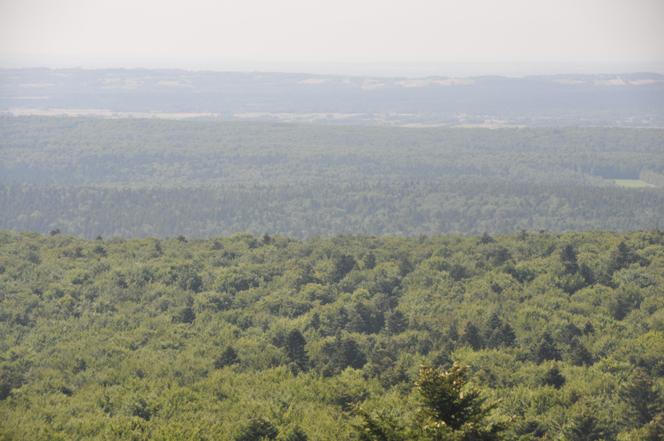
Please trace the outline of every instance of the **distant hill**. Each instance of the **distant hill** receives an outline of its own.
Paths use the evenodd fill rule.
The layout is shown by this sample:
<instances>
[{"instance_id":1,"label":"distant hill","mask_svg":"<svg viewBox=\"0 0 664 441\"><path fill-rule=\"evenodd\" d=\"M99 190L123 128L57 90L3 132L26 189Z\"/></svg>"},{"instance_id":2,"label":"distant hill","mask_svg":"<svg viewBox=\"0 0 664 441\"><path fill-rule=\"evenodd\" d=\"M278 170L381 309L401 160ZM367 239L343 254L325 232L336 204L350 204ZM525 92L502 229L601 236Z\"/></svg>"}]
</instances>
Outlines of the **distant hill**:
<instances>
[{"instance_id":1,"label":"distant hill","mask_svg":"<svg viewBox=\"0 0 664 441\"><path fill-rule=\"evenodd\" d=\"M166 70L0 69L0 112L18 114L65 114L115 116L150 116L174 118L209 118L235 120L311 121L339 124L436 125L497 127L513 125L541 126L568 125L664 126L664 75L650 73L636 73L616 75L560 75L513 78L494 76L459 78L448 77L400 78L337 76L294 73L254 73Z\"/></svg>"}]
</instances>

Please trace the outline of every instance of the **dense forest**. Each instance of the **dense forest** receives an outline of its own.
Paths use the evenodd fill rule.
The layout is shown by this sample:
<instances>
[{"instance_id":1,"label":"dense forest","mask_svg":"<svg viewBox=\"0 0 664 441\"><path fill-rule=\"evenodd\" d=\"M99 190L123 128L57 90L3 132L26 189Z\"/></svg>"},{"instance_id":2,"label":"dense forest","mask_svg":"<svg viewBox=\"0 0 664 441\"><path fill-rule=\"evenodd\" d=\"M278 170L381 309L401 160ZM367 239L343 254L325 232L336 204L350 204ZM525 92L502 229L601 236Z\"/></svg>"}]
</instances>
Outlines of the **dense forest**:
<instances>
[{"instance_id":1,"label":"dense forest","mask_svg":"<svg viewBox=\"0 0 664 441\"><path fill-rule=\"evenodd\" d=\"M321 125L160 120L29 117L0 117L0 228L44 232L56 230L89 238L104 236L208 237L242 232L280 234L299 238L338 234L387 234L410 235L450 233L515 233L522 229L560 231L657 229L664 227L664 131L659 129L578 128L476 129L325 126ZM622 179L644 188L622 188L615 183Z\"/></svg>"},{"instance_id":2,"label":"dense forest","mask_svg":"<svg viewBox=\"0 0 664 441\"><path fill-rule=\"evenodd\" d=\"M170 239L83 239L54 232L48 234L0 232L0 439L7 440L317 440L475 440L656 441L664 437L664 234L659 231L622 233L592 232L558 234L526 231L511 235L403 237L343 236L298 240L280 236L243 234L197 241L183 236Z\"/></svg>"}]
</instances>

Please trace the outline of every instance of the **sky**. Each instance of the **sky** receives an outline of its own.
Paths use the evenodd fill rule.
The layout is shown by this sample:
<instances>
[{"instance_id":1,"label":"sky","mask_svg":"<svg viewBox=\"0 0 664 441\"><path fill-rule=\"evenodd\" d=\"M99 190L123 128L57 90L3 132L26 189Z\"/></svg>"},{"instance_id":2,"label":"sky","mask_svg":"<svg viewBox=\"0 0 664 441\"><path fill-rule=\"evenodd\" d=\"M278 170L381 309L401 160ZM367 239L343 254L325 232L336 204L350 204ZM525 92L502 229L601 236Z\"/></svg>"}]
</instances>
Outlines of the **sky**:
<instances>
[{"instance_id":1,"label":"sky","mask_svg":"<svg viewBox=\"0 0 664 441\"><path fill-rule=\"evenodd\" d=\"M12 67L35 66L58 67L151 67L199 69L262 70L352 73L431 74L445 68L463 73L569 73L573 71L644 70L664 72L664 0L302 0L0 0L0 65Z\"/></svg>"}]
</instances>

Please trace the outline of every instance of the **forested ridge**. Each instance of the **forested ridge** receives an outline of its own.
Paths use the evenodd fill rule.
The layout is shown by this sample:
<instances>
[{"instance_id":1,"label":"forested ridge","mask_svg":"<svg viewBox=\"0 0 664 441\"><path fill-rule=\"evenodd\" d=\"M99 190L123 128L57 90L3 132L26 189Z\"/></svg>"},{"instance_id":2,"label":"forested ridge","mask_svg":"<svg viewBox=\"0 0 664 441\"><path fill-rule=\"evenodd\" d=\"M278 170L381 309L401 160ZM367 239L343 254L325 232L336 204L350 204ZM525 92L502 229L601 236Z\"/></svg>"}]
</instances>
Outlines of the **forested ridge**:
<instances>
[{"instance_id":1,"label":"forested ridge","mask_svg":"<svg viewBox=\"0 0 664 441\"><path fill-rule=\"evenodd\" d=\"M662 390L664 386L664 233L655 230L629 233L591 232L558 234L526 231L514 235L452 236L339 236L302 240L278 236L245 234L197 240L182 236L170 239L82 239L53 232L49 235L0 231L0 439L211 440L486 440L661 440L664 433Z\"/></svg>"},{"instance_id":2,"label":"forested ridge","mask_svg":"<svg viewBox=\"0 0 664 441\"><path fill-rule=\"evenodd\" d=\"M300 238L340 234L389 234L410 235L450 233L515 233L522 229L564 231L603 230L650 230L664 227L664 131L659 129L581 128L475 129L371 127L337 127L308 124L291 124L117 119L26 117L0 117L0 228L48 233L51 229L91 238L98 236L185 236L202 238L241 232L279 234ZM633 180L648 188L621 188L615 184L616 179Z\"/></svg>"},{"instance_id":3,"label":"forested ridge","mask_svg":"<svg viewBox=\"0 0 664 441\"><path fill-rule=\"evenodd\" d=\"M222 72L167 69L39 69L0 69L0 112L23 114L91 114L124 116L137 115L170 118L193 117L228 120L316 121L327 124L399 125L406 124L439 124L447 125L491 123L542 126L567 126L572 125L662 127L664 123L664 76L656 73L640 73L573 75L541 75L522 77L487 76L459 78L435 76L412 78L380 76L314 75L306 73L250 72Z\"/></svg>"}]
</instances>

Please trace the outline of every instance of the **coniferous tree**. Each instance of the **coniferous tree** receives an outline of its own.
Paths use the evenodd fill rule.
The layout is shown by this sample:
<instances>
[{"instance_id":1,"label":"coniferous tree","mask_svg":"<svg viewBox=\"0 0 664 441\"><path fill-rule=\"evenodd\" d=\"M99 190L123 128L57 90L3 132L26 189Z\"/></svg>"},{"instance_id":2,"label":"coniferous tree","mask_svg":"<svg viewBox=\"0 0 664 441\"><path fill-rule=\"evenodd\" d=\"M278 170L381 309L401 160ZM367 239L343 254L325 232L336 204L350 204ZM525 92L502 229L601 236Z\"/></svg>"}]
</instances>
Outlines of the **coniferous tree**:
<instances>
[{"instance_id":1,"label":"coniferous tree","mask_svg":"<svg viewBox=\"0 0 664 441\"><path fill-rule=\"evenodd\" d=\"M305 371L308 369L308 363L309 363L307 354L305 350L306 340L299 330L295 329L290 331L286 339L286 353L288 357L300 370Z\"/></svg>"},{"instance_id":2,"label":"coniferous tree","mask_svg":"<svg viewBox=\"0 0 664 441\"><path fill-rule=\"evenodd\" d=\"M632 249L623 241L621 241L617 248L612 252L610 261L609 266L609 272L612 273L624 268L637 261L638 259L636 255Z\"/></svg>"},{"instance_id":3,"label":"coniferous tree","mask_svg":"<svg viewBox=\"0 0 664 441\"><path fill-rule=\"evenodd\" d=\"M558 367L554 366L547 371L544 375L542 379L542 384L552 386L557 389L561 388L565 383L566 379L560 371Z\"/></svg>"},{"instance_id":4,"label":"coniferous tree","mask_svg":"<svg viewBox=\"0 0 664 441\"><path fill-rule=\"evenodd\" d=\"M524 421L518 422L515 425L514 430L517 435L524 436L523 438L517 438L520 439L527 439L525 440L539 439L545 437L547 433L547 427L540 421L532 419L529 419Z\"/></svg>"},{"instance_id":5,"label":"coniferous tree","mask_svg":"<svg viewBox=\"0 0 664 441\"><path fill-rule=\"evenodd\" d=\"M382 413L370 413L358 406L354 410L357 415L361 418L361 423L356 427L357 435L359 441L407 441L407 429L404 422Z\"/></svg>"},{"instance_id":6,"label":"coniferous tree","mask_svg":"<svg viewBox=\"0 0 664 441\"><path fill-rule=\"evenodd\" d=\"M337 281L341 279L348 273L353 270L356 264L355 260L352 256L348 255L340 255L335 261L335 269L334 280Z\"/></svg>"},{"instance_id":7,"label":"coniferous tree","mask_svg":"<svg viewBox=\"0 0 664 441\"><path fill-rule=\"evenodd\" d=\"M10 394L13 389L22 385L24 381L24 374L19 366L7 364L0 364L0 401L6 399Z\"/></svg>"},{"instance_id":8,"label":"coniferous tree","mask_svg":"<svg viewBox=\"0 0 664 441\"><path fill-rule=\"evenodd\" d=\"M495 240L487 233L489 232L484 232L480 238L479 243L482 244L487 244L495 242Z\"/></svg>"},{"instance_id":9,"label":"coniferous tree","mask_svg":"<svg viewBox=\"0 0 664 441\"><path fill-rule=\"evenodd\" d=\"M354 332L367 333L374 333L379 331L384 325L384 315L372 305L368 305L363 302L357 302L350 311L347 329Z\"/></svg>"},{"instance_id":10,"label":"coniferous tree","mask_svg":"<svg viewBox=\"0 0 664 441\"><path fill-rule=\"evenodd\" d=\"M622 399L627 405L629 419L638 426L642 426L653 420L657 414L664 411L664 403L661 395L652 379L644 369L638 368L637 367L620 391L620 395Z\"/></svg>"},{"instance_id":11,"label":"coniferous tree","mask_svg":"<svg viewBox=\"0 0 664 441\"><path fill-rule=\"evenodd\" d=\"M235 441L256 441L273 440L277 439L278 433L277 429L269 420L262 418L255 418L250 421L235 438Z\"/></svg>"},{"instance_id":12,"label":"coniferous tree","mask_svg":"<svg viewBox=\"0 0 664 441\"><path fill-rule=\"evenodd\" d=\"M494 348L505 346L513 346L516 341L516 336L513 329L509 324L502 321L497 313L493 313L490 317L485 327L485 332L484 341L489 347Z\"/></svg>"},{"instance_id":13,"label":"coniferous tree","mask_svg":"<svg viewBox=\"0 0 664 441\"><path fill-rule=\"evenodd\" d=\"M560 333L560 337L564 343L572 344L574 341L576 339L582 335L582 331L578 327L572 323L567 323L562 329Z\"/></svg>"},{"instance_id":14,"label":"coniferous tree","mask_svg":"<svg viewBox=\"0 0 664 441\"><path fill-rule=\"evenodd\" d=\"M459 340L460 336L459 337L457 322L453 321L450 325L448 329L447 335L448 339L452 341L452 342L456 342Z\"/></svg>"},{"instance_id":15,"label":"coniferous tree","mask_svg":"<svg viewBox=\"0 0 664 441\"><path fill-rule=\"evenodd\" d=\"M339 373L349 367L356 369L360 369L366 364L367 360L366 356L357 343L352 337L342 337L338 335L333 342L326 344L321 351L321 357L317 363L317 367L324 376L331 376Z\"/></svg>"},{"instance_id":16,"label":"coniferous tree","mask_svg":"<svg viewBox=\"0 0 664 441\"><path fill-rule=\"evenodd\" d=\"M452 279L457 282L469 276L469 274L468 270L464 265L458 264L453 264L449 270L449 273Z\"/></svg>"},{"instance_id":17,"label":"coniferous tree","mask_svg":"<svg viewBox=\"0 0 664 441\"><path fill-rule=\"evenodd\" d=\"M459 430L465 425L472 422L479 422L489 414L483 406L484 400L477 390L465 390L467 369L459 364L454 364L448 372L429 367L421 367L416 384L417 389L423 399L422 415L425 426L434 429L441 427L448 427L454 430Z\"/></svg>"},{"instance_id":18,"label":"coniferous tree","mask_svg":"<svg viewBox=\"0 0 664 441\"><path fill-rule=\"evenodd\" d=\"M574 365L579 366L591 366L594 362L594 357L590 352L578 339L574 338L571 342L568 353L570 360Z\"/></svg>"},{"instance_id":19,"label":"coniferous tree","mask_svg":"<svg viewBox=\"0 0 664 441\"><path fill-rule=\"evenodd\" d=\"M370 270L374 268L376 264L376 258L374 254L370 252L364 256L362 260L364 268Z\"/></svg>"},{"instance_id":20,"label":"coniferous tree","mask_svg":"<svg viewBox=\"0 0 664 441\"><path fill-rule=\"evenodd\" d=\"M504 323L501 329L501 342L504 346L513 347L516 343L516 335L512 327L509 323Z\"/></svg>"},{"instance_id":21,"label":"coniferous tree","mask_svg":"<svg viewBox=\"0 0 664 441\"><path fill-rule=\"evenodd\" d=\"M471 322L468 322L464 328L463 337L463 342L468 345L475 350L478 350L482 348L484 344L479 328Z\"/></svg>"},{"instance_id":22,"label":"coniferous tree","mask_svg":"<svg viewBox=\"0 0 664 441\"><path fill-rule=\"evenodd\" d=\"M300 428L299 427L295 427L289 431L285 436L282 437L283 441L308 441L308 437L306 433Z\"/></svg>"},{"instance_id":23,"label":"coniferous tree","mask_svg":"<svg viewBox=\"0 0 664 441\"><path fill-rule=\"evenodd\" d=\"M653 420L646 425L643 429L643 441L661 441L664 437L664 412L661 412L653 418Z\"/></svg>"},{"instance_id":24,"label":"coniferous tree","mask_svg":"<svg viewBox=\"0 0 664 441\"><path fill-rule=\"evenodd\" d=\"M579 266L577 260L577 254L575 248L569 244L564 246L560 254L560 259L566 274L574 274L578 272Z\"/></svg>"},{"instance_id":25,"label":"coniferous tree","mask_svg":"<svg viewBox=\"0 0 664 441\"><path fill-rule=\"evenodd\" d=\"M596 279L595 273L593 271L589 266L585 264L581 264L579 267L579 274L583 279L585 283L586 286L595 283Z\"/></svg>"},{"instance_id":26,"label":"coniferous tree","mask_svg":"<svg viewBox=\"0 0 664 441\"><path fill-rule=\"evenodd\" d=\"M602 426L594 414L587 410L584 410L581 414L575 415L565 429L566 441L603 441L607 439L608 433L606 429Z\"/></svg>"},{"instance_id":27,"label":"coniferous tree","mask_svg":"<svg viewBox=\"0 0 664 441\"><path fill-rule=\"evenodd\" d=\"M408 441L412 440L431 441L461 440L484 441L497 441L502 439L503 425L487 422L491 407L485 405L485 400L478 391L467 385L467 368L456 363L446 371L425 366L421 367L415 384L417 391L421 398L421 405L414 420L408 421L399 421L384 414L370 414L359 408L359 414L363 420L359 430L359 438L363 441Z\"/></svg>"},{"instance_id":28,"label":"coniferous tree","mask_svg":"<svg viewBox=\"0 0 664 441\"><path fill-rule=\"evenodd\" d=\"M238 356L236 350L232 347L227 347L220 355L220 356L215 359L214 366L215 368L220 369L224 367L238 363Z\"/></svg>"},{"instance_id":29,"label":"coniferous tree","mask_svg":"<svg viewBox=\"0 0 664 441\"><path fill-rule=\"evenodd\" d=\"M406 330L407 326L407 320L403 313L397 310L392 313L388 315L386 322L386 329L390 335L395 335L400 333Z\"/></svg>"},{"instance_id":30,"label":"coniferous tree","mask_svg":"<svg viewBox=\"0 0 664 441\"><path fill-rule=\"evenodd\" d=\"M191 306L185 306L180 308L176 311L172 317L172 321L176 323L186 323L188 324L193 323L196 317L195 313Z\"/></svg>"},{"instance_id":31,"label":"coniferous tree","mask_svg":"<svg viewBox=\"0 0 664 441\"><path fill-rule=\"evenodd\" d=\"M541 363L548 360L560 360L561 358L560 352L551 335L547 331L542 337L539 343L535 347L534 355L536 363Z\"/></svg>"},{"instance_id":32,"label":"coniferous tree","mask_svg":"<svg viewBox=\"0 0 664 441\"><path fill-rule=\"evenodd\" d=\"M503 323L498 313L494 311L489 317L486 323L485 328L485 339L489 339L492 334L501 327Z\"/></svg>"},{"instance_id":33,"label":"coniferous tree","mask_svg":"<svg viewBox=\"0 0 664 441\"><path fill-rule=\"evenodd\" d=\"M341 370L347 367L350 367L358 369L363 367L366 362L366 357L355 340L351 338L346 338L341 341L336 350L337 357L337 362L340 369Z\"/></svg>"},{"instance_id":34,"label":"coniferous tree","mask_svg":"<svg viewBox=\"0 0 664 441\"><path fill-rule=\"evenodd\" d=\"M131 415L142 419L147 421L151 419L153 415L153 410L148 402L143 398L137 398L131 403L129 407L129 411Z\"/></svg>"}]
</instances>

